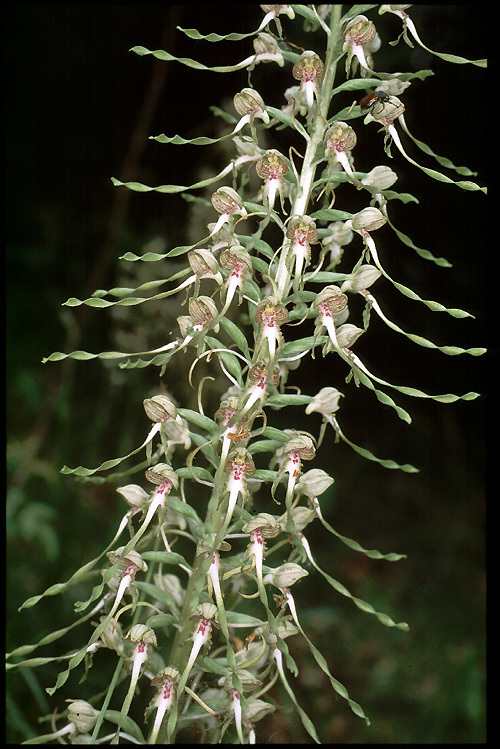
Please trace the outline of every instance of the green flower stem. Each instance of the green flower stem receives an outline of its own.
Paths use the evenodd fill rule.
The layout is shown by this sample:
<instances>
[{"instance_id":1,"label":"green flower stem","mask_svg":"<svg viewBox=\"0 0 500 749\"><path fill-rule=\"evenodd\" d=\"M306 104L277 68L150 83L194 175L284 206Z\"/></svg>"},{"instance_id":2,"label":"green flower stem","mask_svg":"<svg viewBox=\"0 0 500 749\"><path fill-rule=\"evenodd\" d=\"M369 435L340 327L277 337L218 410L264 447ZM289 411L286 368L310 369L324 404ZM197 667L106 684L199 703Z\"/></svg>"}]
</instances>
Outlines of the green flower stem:
<instances>
[{"instance_id":1,"label":"green flower stem","mask_svg":"<svg viewBox=\"0 0 500 749\"><path fill-rule=\"evenodd\" d=\"M328 124L327 119L336 71L335 53L341 44L340 21L341 5L333 5L331 13L330 32L329 42L326 55L326 72L319 98L319 111L316 115L313 126L313 131L307 146L300 175L296 196L293 202L290 214L292 216L301 216L306 214L316 173L318 162L317 155L318 149L323 147L323 141ZM278 301L283 302L288 297L291 285L292 265L287 262L291 240L285 240L280 256L275 280L278 294Z\"/></svg>"}]
</instances>

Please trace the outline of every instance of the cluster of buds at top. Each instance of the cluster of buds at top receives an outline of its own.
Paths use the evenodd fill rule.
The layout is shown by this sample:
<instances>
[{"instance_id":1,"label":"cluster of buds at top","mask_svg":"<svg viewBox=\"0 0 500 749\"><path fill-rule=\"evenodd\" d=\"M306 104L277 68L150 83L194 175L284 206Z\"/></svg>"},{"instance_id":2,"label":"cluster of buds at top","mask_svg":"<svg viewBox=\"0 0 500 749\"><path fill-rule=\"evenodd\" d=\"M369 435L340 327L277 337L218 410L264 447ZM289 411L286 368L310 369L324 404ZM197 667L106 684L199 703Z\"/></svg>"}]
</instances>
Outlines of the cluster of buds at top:
<instances>
[{"instance_id":1,"label":"cluster of buds at top","mask_svg":"<svg viewBox=\"0 0 500 749\"><path fill-rule=\"evenodd\" d=\"M256 171L259 177L264 180L263 193L263 201L269 212L273 210L275 199L277 194L279 195L283 211L283 195L285 184L284 176L288 173L289 169L284 156L274 149L270 149L256 162Z\"/></svg>"},{"instance_id":2,"label":"cluster of buds at top","mask_svg":"<svg viewBox=\"0 0 500 749\"><path fill-rule=\"evenodd\" d=\"M349 21L344 29L343 35L344 39L343 52L347 52L346 61L346 74L349 78L352 58L356 57L362 68L362 74L368 72L372 72L368 58L371 52L375 51L377 44L379 44L375 24L363 15L358 15Z\"/></svg>"},{"instance_id":3,"label":"cluster of buds at top","mask_svg":"<svg viewBox=\"0 0 500 749\"><path fill-rule=\"evenodd\" d=\"M308 110L311 111L315 97L318 101L319 89L319 81L324 77L325 71L324 65L320 58L314 51L306 50L302 54L293 67L292 72L295 79L300 81L300 89L304 96L306 101Z\"/></svg>"},{"instance_id":4,"label":"cluster of buds at top","mask_svg":"<svg viewBox=\"0 0 500 749\"><path fill-rule=\"evenodd\" d=\"M281 302L277 302L273 297L269 297L258 304L255 321L261 325L256 346L256 350L258 357L270 366L274 366L275 357L277 352L282 344L283 337L280 330L280 326L288 321L289 316L288 311Z\"/></svg>"}]
</instances>

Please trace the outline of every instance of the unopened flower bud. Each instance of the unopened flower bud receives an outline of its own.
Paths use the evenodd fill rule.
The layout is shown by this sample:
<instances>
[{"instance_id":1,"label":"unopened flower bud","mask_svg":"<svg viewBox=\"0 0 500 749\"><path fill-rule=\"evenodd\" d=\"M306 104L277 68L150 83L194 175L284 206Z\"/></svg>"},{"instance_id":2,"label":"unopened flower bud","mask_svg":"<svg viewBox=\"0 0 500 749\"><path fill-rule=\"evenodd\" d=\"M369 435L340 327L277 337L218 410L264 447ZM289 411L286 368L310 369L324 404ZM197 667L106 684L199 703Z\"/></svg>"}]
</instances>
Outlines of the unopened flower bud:
<instances>
[{"instance_id":1,"label":"unopened flower bud","mask_svg":"<svg viewBox=\"0 0 500 749\"><path fill-rule=\"evenodd\" d=\"M351 221L353 229L357 231L363 230L368 232L377 230L385 224L387 223L387 218L382 214L380 210L374 207L367 207L354 215Z\"/></svg>"},{"instance_id":2,"label":"unopened flower bud","mask_svg":"<svg viewBox=\"0 0 500 749\"><path fill-rule=\"evenodd\" d=\"M116 490L126 501L131 507L137 507L141 508L149 498L149 496L143 488L135 484L130 484L123 487L118 487Z\"/></svg>"},{"instance_id":3,"label":"unopened flower bud","mask_svg":"<svg viewBox=\"0 0 500 749\"><path fill-rule=\"evenodd\" d=\"M380 165L373 168L361 182L365 185L375 187L381 190L385 190L392 186L397 181L398 177L396 173L389 167L384 165Z\"/></svg>"},{"instance_id":4,"label":"unopened flower bud","mask_svg":"<svg viewBox=\"0 0 500 749\"><path fill-rule=\"evenodd\" d=\"M237 192L232 188L225 186L223 186L211 195L211 201L215 209L222 214L227 212L231 214L237 211L241 211L243 208L243 203Z\"/></svg>"},{"instance_id":5,"label":"unopened flower bud","mask_svg":"<svg viewBox=\"0 0 500 749\"><path fill-rule=\"evenodd\" d=\"M178 488L179 481L175 472L169 464L165 463L159 463L147 470L145 474L147 480L156 485L160 485L167 481L175 488Z\"/></svg>"},{"instance_id":6,"label":"unopened flower bud","mask_svg":"<svg viewBox=\"0 0 500 749\"><path fill-rule=\"evenodd\" d=\"M151 645L156 648L157 646L157 639L154 630L144 624L137 624L132 626L128 633L124 638L125 641L136 643L141 641L148 645Z\"/></svg>"},{"instance_id":7,"label":"unopened flower bud","mask_svg":"<svg viewBox=\"0 0 500 749\"><path fill-rule=\"evenodd\" d=\"M261 534L264 538L275 538L281 531L281 525L270 513L260 513L242 527L242 531L249 534L258 529L260 530Z\"/></svg>"},{"instance_id":8,"label":"unopened flower bud","mask_svg":"<svg viewBox=\"0 0 500 749\"><path fill-rule=\"evenodd\" d=\"M339 121L334 123L327 131L324 142L325 151L334 155L339 152L351 151L355 146L357 142L357 137L355 132L351 126L344 122Z\"/></svg>"},{"instance_id":9,"label":"unopened flower bud","mask_svg":"<svg viewBox=\"0 0 500 749\"><path fill-rule=\"evenodd\" d=\"M354 291L358 292L368 288L381 276L381 272L374 266L369 264L365 264L360 266L352 275L343 282L341 289L343 292L348 291Z\"/></svg>"},{"instance_id":10,"label":"unopened flower bud","mask_svg":"<svg viewBox=\"0 0 500 749\"><path fill-rule=\"evenodd\" d=\"M100 712L87 702L83 700L65 700L70 703L68 709L68 720L75 725L79 733L83 734L91 732L94 728L100 713Z\"/></svg>"},{"instance_id":11,"label":"unopened flower bud","mask_svg":"<svg viewBox=\"0 0 500 749\"><path fill-rule=\"evenodd\" d=\"M151 398L148 398L143 401L143 405L147 416L155 423L163 423L170 420L175 420L177 416L177 411L175 406L171 399L164 395L156 395Z\"/></svg>"},{"instance_id":12,"label":"unopened flower bud","mask_svg":"<svg viewBox=\"0 0 500 749\"><path fill-rule=\"evenodd\" d=\"M260 699L250 697L248 700L248 709L243 712L244 720L252 723L252 724L257 722L272 712L277 708L275 706Z\"/></svg>"},{"instance_id":13,"label":"unopened flower bud","mask_svg":"<svg viewBox=\"0 0 500 749\"><path fill-rule=\"evenodd\" d=\"M244 88L238 93L233 98L234 107L240 116L250 115L252 117L259 117L267 124L269 121L269 116L265 110L265 105L262 98L258 92L251 88Z\"/></svg>"},{"instance_id":14,"label":"unopened flower bud","mask_svg":"<svg viewBox=\"0 0 500 749\"><path fill-rule=\"evenodd\" d=\"M336 331L337 341L340 348L345 348L350 349L357 339L364 333L364 330L352 324L346 323L339 326Z\"/></svg>"},{"instance_id":15,"label":"unopened flower bud","mask_svg":"<svg viewBox=\"0 0 500 749\"><path fill-rule=\"evenodd\" d=\"M324 415L327 414L334 414L339 408L339 401L343 394L333 387L325 387L320 390L314 398L314 399L305 409L306 414L309 414L313 412L318 412Z\"/></svg>"},{"instance_id":16,"label":"unopened flower bud","mask_svg":"<svg viewBox=\"0 0 500 749\"><path fill-rule=\"evenodd\" d=\"M289 588L301 578L308 575L308 572L299 565L291 562L287 562L273 570L264 577L264 582L270 582L278 588Z\"/></svg>"},{"instance_id":17,"label":"unopened flower bud","mask_svg":"<svg viewBox=\"0 0 500 749\"><path fill-rule=\"evenodd\" d=\"M199 296L196 298L191 298L188 303L190 317L191 317L195 324L200 325L205 325L212 321L216 316L218 312L216 305L210 297L206 296Z\"/></svg>"},{"instance_id":18,"label":"unopened flower bud","mask_svg":"<svg viewBox=\"0 0 500 749\"><path fill-rule=\"evenodd\" d=\"M313 509L306 507L298 506L293 508L290 513L291 514L296 531L303 531L311 521L312 522L317 516ZM280 519L286 526L287 518L287 512Z\"/></svg>"},{"instance_id":19,"label":"unopened flower bud","mask_svg":"<svg viewBox=\"0 0 500 749\"><path fill-rule=\"evenodd\" d=\"M332 485L335 481L326 472L321 469L311 469L302 475L297 483L296 488L306 496L311 499L318 497Z\"/></svg>"}]
</instances>

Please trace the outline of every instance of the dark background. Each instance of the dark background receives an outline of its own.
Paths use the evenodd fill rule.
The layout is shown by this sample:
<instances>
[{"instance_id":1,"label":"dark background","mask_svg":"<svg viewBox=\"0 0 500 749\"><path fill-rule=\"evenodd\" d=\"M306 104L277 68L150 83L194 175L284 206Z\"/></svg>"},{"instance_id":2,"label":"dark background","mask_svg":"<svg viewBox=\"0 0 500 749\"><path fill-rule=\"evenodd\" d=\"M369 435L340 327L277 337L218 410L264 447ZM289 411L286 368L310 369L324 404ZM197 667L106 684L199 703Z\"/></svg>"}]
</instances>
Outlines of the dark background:
<instances>
[{"instance_id":1,"label":"dark background","mask_svg":"<svg viewBox=\"0 0 500 749\"><path fill-rule=\"evenodd\" d=\"M225 164L220 149L166 146L147 140L150 134L215 135L209 105L219 105L247 84L246 72L221 75L139 57L128 51L133 45L165 50L212 65L234 63L252 53L251 40L216 44L188 40L174 26L224 33L256 29L262 16L258 6L12 6L7 14L7 411L9 484L7 510L7 648L34 641L71 618L72 598L55 597L18 614L22 600L65 578L106 544L123 510L113 487L84 485L58 473L61 465L91 465L127 452L144 438L143 398L158 388L158 371L130 370L123 376L97 362L41 364L41 358L56 350L101 350L146 344L163 345L165 329L135 308L124 315L60 305L70 296L85 298L95 289L123 284L123 252L141 253L153 239L176 247L192 229L193 209L181 197L114 189L110 176L151 184L190 184L201 177L203 165L218 172ZM295 383L309 393L314 386L334 385L345 393L339 418L347 436L380 456L420 467L417 476L388 470L364 460L343 445L323 445L317 459L335 478L335 487L325 500L324 513L337 530L369 548L407 553L408 559L395 564L372 561L345 548L318 529L311 542L321 565L357 595L411 627L409 634L384 627L318 580L296 589L302 624L326 656L332 671L373 720L368 729L330 689L298 641L291 650L302 667L294 688L303 707L313 717L322 740L352 743L464 743L485 741L484 676L484 557L485 419L488 408L487 357L450 357L418 347L375 323L356 349L371 371L394 383L411 385L431 393L482 392L480 400L446 405L389 393L413 415L410 427L367 392L344 384L345 373L319 357ZM477 319L456 320L411 302L386 284L375 292L387 314L403 328L443 345L486 346L486 197L435 182L407 164L393 147L393 167L400 177L395 189L414 193L421 203L390 207L394 223L420 246L453 262L453 269L438 268L398 243L388 229L374 237L388 273L424 297L472 312ZM448 64L418 48L385 46L400 33L398 20L371 14L384 43L375 68L390 71L432 68L436 76L413 84L404 98L409 129L438 153L478 171L480 185L486 181L486 72L473 66ZM486 56L473 6L416 6L410 11L424 42L431 48L475 59ZM35 718L54 709L42 690L54 682L57 667L9 677L8 741L17 742L41 732ZM280 108L284 89L292 84L290 69L259 65L252 81L268 104ZM361 138L362 120L354 121L359 143L354 155L359 170L387 162L375 126ZM296 718L268 720L264 740L276 743L308 740ZM436 167L403 137L413 158ZM176 394L180 382L167 373L164 384ZM319 416L304 419L303 428L319 429ZM283 16L285 37L293 25ZM55 655L59 648L49 646L42 654Z\"/></svg>"}]
</instances>

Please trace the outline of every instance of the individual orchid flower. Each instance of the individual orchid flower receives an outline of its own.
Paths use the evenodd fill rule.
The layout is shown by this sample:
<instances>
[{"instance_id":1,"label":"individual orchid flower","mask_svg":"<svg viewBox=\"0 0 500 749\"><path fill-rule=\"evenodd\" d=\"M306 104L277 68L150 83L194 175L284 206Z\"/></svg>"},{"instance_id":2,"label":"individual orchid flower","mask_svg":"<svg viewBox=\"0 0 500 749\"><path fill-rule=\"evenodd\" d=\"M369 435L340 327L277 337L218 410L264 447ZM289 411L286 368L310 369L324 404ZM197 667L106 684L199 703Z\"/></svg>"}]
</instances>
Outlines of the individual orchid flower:
<instances>
[{"instance_id":1,"label":"individual orchid flower","mask_svg":"<svg viewBox=\"0 0 500 749\"><path fill-rule=\"evenodd\" d=\"M279 15L284 14L292 21L295 17L295 13L291 5L260 5L261 8L266 14L260 27L263 28L269 24L274 19L280 39L283 36L281 24L279 19Z\"/></svg>"},{"instance_id":2,"label":"individual orchid flower","mask_svg":"<svg viewBox=\"0 0 500 749\"><path fill-rule=\"evenodd\" d=\"M263 193L263 202L270 214L274 206L276 195L279 195L283 211L283 195L285 187L285 182L284 177L288 173L289 169L284 156L274 149L269 149L256 163L256 170L259 177L264 180Z\"/></svg>"},{"instance_id":3,"label":"individual orchid flower","mask_svg":"<svg viewBox=\"0 0 500 749\"><path fill-rule=\"evenodd\" d=\"M144 444L146 444L148 453L148 461L151 461L152 447L152 441L154 436L159 432L164 450L167 451L168 447L166 440L166 433L165 428L168 423L175 422L180 428L183 423L182 419L177 413L176 407L172 400L167 396L163 394L159 394L146 399L142 402L147 417L155 423L148 435Z\"/></svg>"},{"instance_id":4,"label":"individual orchid flower","mask_svg":"<svg viewBox=\"0 0 500 749\"><path fill-rule=\"evenodd\" d=\"M151 681L151 685L159 687L157 694L151 701L145 712L145 720L147 720L152 711L156 710L155 722L147 743L155 745L163 719L172 707L175 700L178 682L180 678L180 673L175 667L167 667L159 672Z\"/></svg>"},{"instance_id":5,"label":"individual orchid flower","mask_svg":"<svg viewBox=\"0 0 500 749\"><path fill-rule=\"evenodd\" d=\"M347 52L346 61L346 74L349 78L351 67L352 57L357 58L361 67L361 74L374 73L370 67L367 58L367 54L369 46L375 39L377 34L375 24L363 15L357 15L346 24L343 34L344 39L343 52Z\"/></svg>"},{"instance_id":6,"label":"individual orchid flower","mask_svg":"<svg viewBox=\"0 0 500 749\"><path fill-rule=\"evenodd\" d=\"M295 259L295 274L294 285L297 290L304 283L303 274L303 270L310 264L311 250L311 244L317 244L319 240L314 220L308 216L292 217L286 233L287 238L291 240L289 251L291 257Z\"/></svg>"},{"instance_id":7,"label":"individual orchid flower","mask_svg":"<svg viewBox=\"0 0 500 749\"><path fill-rule=\"evenodd\" d=\"M116 589L115 599L113 604L105 619L101 621L101 623L91 639L97 640L96 633L101 634L109 623L113 618L127 590L131 593L134 604L138 598L138 594L134 584L135 576L138 571L146 572L148 568L146 564L138 553L133 550L124 555L123 553L127 547L123 546L113 551L108 552L107 556L112 566L117 565L117 571L114 576L109 579L107 583L112 590Z\"/></svg>"},{"instance_id":8,"label":"individual orchid flower","mask_svg":"<svg viewBox=\"0 0 500 749\"><path fill-rule=\"evenodd\" d=\"M283 67L285 63L283 56L275 38L266 32L261 32L253 41L253 43L255 54L252 58L249 58L250 64L249 69L252 69L257 63L264 63L275 62L281 67Z\"/></svg>"},{"instance_id":9,"label":"individual orchid flower","mask_svg":"<svg viewBox=\"0 0 500 749\"><path fill-rule=\"evenodd\" d=\"M136 689L141 670L149 657L151 647L157 647L157 640L155 632L151 628L144 624L137 624L132 627L124 639L131 642L135 643L133 653L131 657L132 669L130 683L127 693L122 706L115 736L115 740L118 741L123 723L128 714Z\"/></svg>"},{"instance_id":10,"label":"individual orchid flower","mask_svg":"<svg viewBox=\"0 0 500 749\"><path fill-rule=\"evenodd\" d=\"M370 233L377 230L387 223L387 218L380 210L375 207L370 207L361 210L350 219L347 223L352 230L358 233L362 238L365 245L369 251L372 258L375 264L382 274L387 277L387 275L380 263L375 243Z\"/></svg>"},{"instance_id":11,"label":"individual orchid flower","mask_svg":"<svg viewBox=\"0 0 500 749\"><path fill-rule=\"evenodd\" d=\"M275 499L275 491L283 475L288 472L288 479L285 502L287 518L286 525L287 529L292 535L296 534L295 526L292 513L292 503L294 490L301 473L302 460L312 460L316 454L316 450L312 438L304 434L299 434L286 442L280 450L285 457L274 481L271 490L271 496Z\"/></svg>"},{"instance_id":12,"label":"individual orchid flower","mask_svg":"<svg viewBox=\"0 0 500 749\"><path fill-rule=\"evenodd\" d=\"M281 302L277 302L272 296L265 299L258 305L255 318L257 323L261 324L255 348L260 359L266 362L268 367L274 366L275 357L282 344L283 338L280 330L280 326L288 321L288 311Z\"/></svg>"},{"instance_id":13,"label":"individual orchid flower","mask_svg":"<svg viewBox=\"0 0 500 749\"><path fill-rule=\"evenodd\" d=\"M315 338L319 335L324 327L325 328L333 345L336 350L340 349L337 339L335 325L344 322L348 315L348 299L346 295L342 293L340 287L333 285L328 285L317 296L312 305L312 310L317 310L318 314L315 331Z\"/></svg>"},{"instance_id":14,"label":"individual orchid flower","mask_svg":"<svg viewBox=\"0 0 500 749\"><path fill-rule=\"evenodd\" d=\"M275 538L281 531L281 526L271 514L267 513L260 513L242 527L242 532L250 534L250 542L247 548L247 554L254 564L260 593L262 598L265 594L263 580L263 561L266 549L266 539L271 538Z\"/></svg>"},{"instance_id":15,"label":"individual orchid flower","mask_svg":"<svg viewBox=\"0 0 500 749\"><path fill-rule=\"evenodd\" d=\"M185 347L200 333L213 325L215 331L217 332L218 328L214 322L218 315L217 307L211 298L203 295L201 295L196 298L189 299L188 306L190 315L185 316L181 316L176 319L178 323L182 337L181 341L177 341L178 350Z\"/></svg>"},{"instance_id":16,"label":"individual orchid flower","mask_svg":"<svg viewBox=\"0 0 500 749\"><path fill-rule=\"evenodd\" d=\"M265 124L269 124L270 119L265 107L264 101L260 95L255 89L249 88L244 88L234 96L233 101L234 106L241 119L233 131L235 133L242 129L245 124L249 123L252 129L252 134L255 141L257 140L254 122L255 118L260 118Z\"/></svg>"},{"instance_id":17,"label":"individual orchid flower","mask_svg":"<svg viewBox=\"0 0 500 749\"><path fill-rule=\"evenodd\" d=\"M245 447L237 447L229 454L224 467L224 471L229 474L226 490L229 494L228 499L228 505L223 525L226 529L231 519L238 497L241 496L244 503L248 495L248 490L246 484L246 477L254 473L255 467L253 460Z\"/></svg>"},{"instance_id":18,"label":"individual orchid flower","mask_svg":"<svg viewBox=\"0 0 500 749\"><path fill-rule=\"evenodd\" d=\"M229 711L234 712L235 724L237 733L240 744L246 743L244 737L242 727L242 716L241 693L233 686L233 675L230 671L226 676L219 679L219 686L223 688L228 694L229 698ZM246 669L238 669L237 675L243 692L251 690L255 690L256 687L261 686L262 682L252 673Z\"/></svg>"},{"instance_id":19,"label":"individual orchid flower","mask_svg":"<svg viewBox=\"0 0 500 749\"><path fill-rule=\"evenodd\" d=\"M389 13L393 14L402 19L403 23L403 30L398 38L395 42L388 42L392 45L396 45L402 36L409 47L413 48L413 45L408 37L407 30L412 36L419 46L428 52L449 62L462 63L470 63L482 67L486 67L486 59L474 60L468 60L462 57L444 53L440 53L430 49L421 41L415 26L410 16L406 13L406 9L410 8L412 4L401 4L397 5L383 4L379 7L379 14Z\"/></svg>"},{"instance_id":20,"label":"individual orchid flower","mask_svg":"<svg viewBox=\"0 0 500 749\"><path fill-rule=\"evenodd\" d=\"M212 627L219 628L217 608L214 604L206 602L197 606L194 613L190 616L190 620L195 620L197 623L192 636L193 644L186 666L181 678L179 688L184 687L190 672L199 653L202 647L210 642Z\"/></svg>"},{"instance_id":21,"label":"individual orchid flower","mask_svg":"<svg viewBox=\"0 0 500 749\"><path fill-rule=\"evenodd\" d=\"M220 461L223 466L228 453L232 445L232 441L240 429L237 424L232 423L235 416L239 413L238 408L238 399L235 395L222 400L219 407L215 413L215 418L219 424L226 427L222 435L223 441Z\"/></svg>"},{"instance_id":22,"label":"individual orchid flower","mask_svg":"<svg viewBox=\"0 0 500 749\"><path fill-rule=\"evenodd\" d=\"M267 367L264 362L257 362L249 371L248 378L253 384L243 390L244 405L242 406L241 415L246 414L257 401L261 408L266 400L270 380L276 388L279 381L279 366L275 367L273 374L271 376Z\"/></svg>"},{"instance_id":23,"label":"individual orchid flower","mask_svg":"<svg viewBox=\"0 0 500 749\"><path fill-rule=\"evenodd\" d=\"M218 262L211 251L204 249L195 249L188 252L188 261L195 276L190 277L195 284L193 296L196 298L199 294L200 283L201 279L214 279L220 287L222 283L222 276L220 272Z\"/></svg>"},{"instance_id":24,"label":"individual orchid flower","mask_svg":"<svg viewBox=\"0 0 500 749\"><path fill-rule=\"evenodd\" d=\"M230 270L229 276L224 283L223 288L225 292L225 301L224 306L220 313L221 318L227 311L238 288L239 293L239 305L242 300L245 276L252 272L252 264L250 255L242 245L235 245L222 252L219 258L220 264L225 268Z\"/></svg>"},{"instance_id":25,"label":"individual orchid flower","mask_svg":"<svg viewBox=\"0 0 500 749\"><path fill-rule=\"evenodd\" d=\"M233 217L237 214L243 216L247 214L242 201L237 192L232 188L225 186L219 188L212 194L211 199L212 204L219 214L221 214L211 231L210 236L211 237L218 233L224 224L228 224L232 226Z\"/></svg>"},{"instance_id":26,"label":"individual orchid flower","mask_svg":"<svg viewBox=\"0 0 500 749\"><path fill-rule=\"evenodd\" d=\"M37 743L46 743L50 741L56 741L59 743L66 743L63 737L67 737L71 743L89 743L91 738L91 734L96 724L101 711L95 709L91 704L83 700L76 699L68 699L68 713L67 717L68 723L58 730L50 734L45 734L38 737Z\"/></svg>"},{"instance_id":27,"label":"individual orchid flower","mask_svg":"<svg viewBox=\"0 0 500 749\"><path fill-rule=\"evenodd\" d=\"M319 81L325 76L325 67L318 54L313 51L305 50L294 64L292 71L293 77L300 82L300 88L305 98L309 112L311 111L315 100L318 101L319 89Z\"/></svg>"},{"instance_id":28,"label":"individual orchid flower","mask_svg":"<svg viewBox=\"0 0 500 749\"><path fill-rule=\"evenodd\" d=\"M347 153L352 151L357 141L357 137L355 131L345 122L338 121L333 124L326 133L324 143L326 157L331 157L336 161L341 164L348 175L352 183L361 188L362 184L354 174Z\"/></svg>"}]
</instances>

